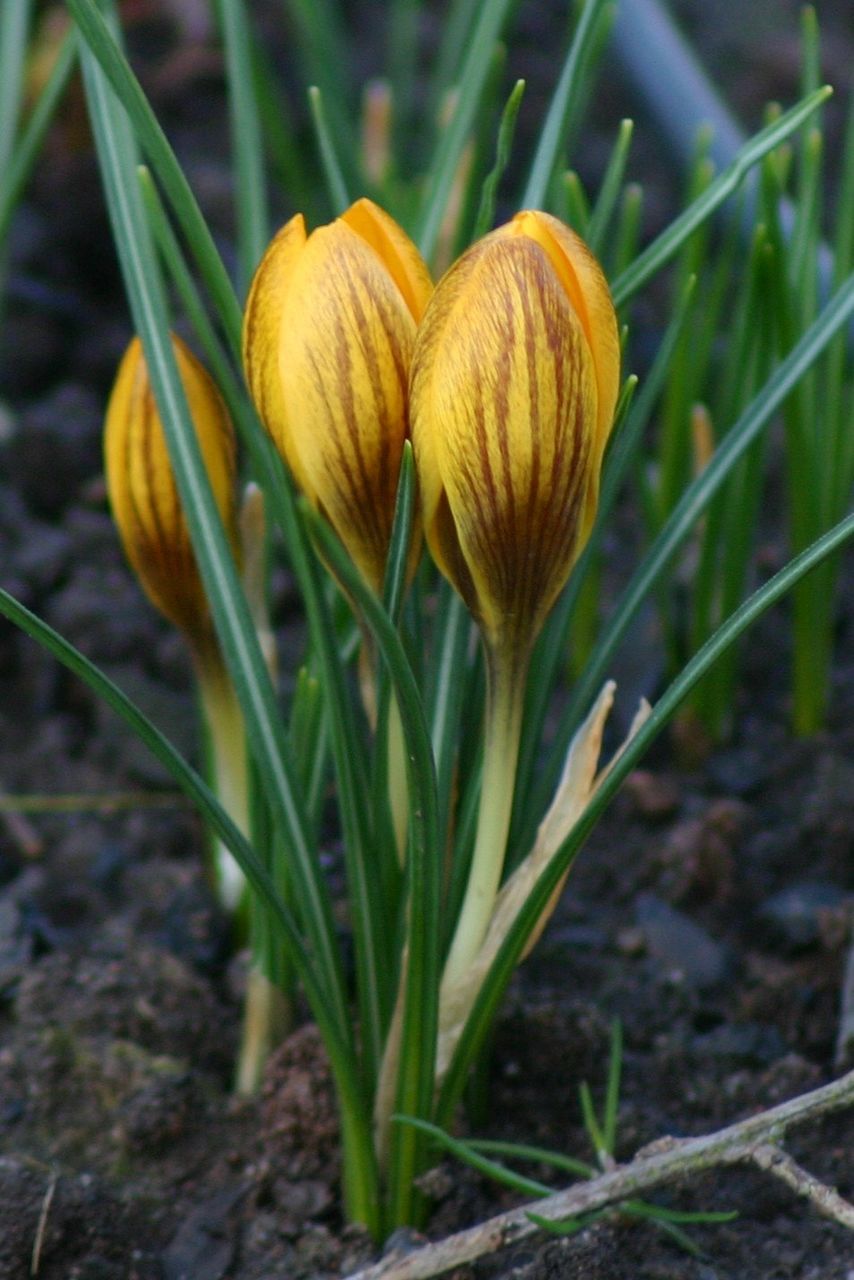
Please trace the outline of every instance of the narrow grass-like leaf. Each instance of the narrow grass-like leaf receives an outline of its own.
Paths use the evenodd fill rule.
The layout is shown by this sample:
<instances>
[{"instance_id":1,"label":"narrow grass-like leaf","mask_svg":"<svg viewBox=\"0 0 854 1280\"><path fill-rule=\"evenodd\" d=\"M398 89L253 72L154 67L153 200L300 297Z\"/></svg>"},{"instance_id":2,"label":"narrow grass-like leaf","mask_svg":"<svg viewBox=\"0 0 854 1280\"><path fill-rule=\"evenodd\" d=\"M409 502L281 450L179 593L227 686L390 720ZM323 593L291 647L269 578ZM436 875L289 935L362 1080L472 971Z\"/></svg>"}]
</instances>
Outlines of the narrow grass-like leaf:
<instances>
[{"instance_id":1,"label":"narrow grass-like leaf","mask_svg":"<svg viewBox=\"0 0 854 1280\"><path fill-rule=\"evenodd\" d=\"M407 440L403 446L395 507L383 588L383 606L391 619L399 621L407 584L407 570L412 536L416 497L416 477L413 451L411 442Z\"/></svg>"},{"instance_id":2,"label":"narrow grass-like leaf","mask_svg":"<svg viewBox=\"0 0 854 1280\"><path fill-rule=\"evenodd\" d=\"M278 69L274 64L274 55L263 40L256 36L252 46L252 64L256 103L272 177L287 196L291 207L303 210L310 225L321 218L323 212L315 209L316 187L311 160L304 147L295 145L295 140L298 136L298 123L295 110L285 91Z\"/></svg>"},{"instance_id":3,"label":"narrow grass-like leaf","mask_svg":"<svg viewBox=\"0 0 854 1280\"><path fill-rule=\"evenodd\" d=\"M299 548L299 577L309 618L314 653L327 704L331 751L335 769L353 935L362 1044L363 1077L368 1093L373 1087L380 1058L383 1030L393 995L392 978L388 962L391 928L382 894L382 860L376 856L366 798L369 794L362 735L357 726L356 712L338 649L338 640L320 581L319 567L302 544L302 532L294 527L297 517L294 510L283 512L291 527L285 529L290 548Z\"/></svg>"},{"instance_id":4,"label":"narrow grass-like leaf","mask_svg":"<svg viewBox=\"0 0 854 1280\"><path fill-rule=\"evenodd\" d=\"M365 799L370 785L365 765L363 736L359 731L345 666L349 656L342 652L316 558L312 553L284 465L265 433L258 440L259 467L266 480L270 516L279 524L290 554L292 568L298 582L309 625L312 651L325 696L331 751L335 766L349 892L351 901L364 1052L363 1075L368 1086L375 1071L381 1035L394 977L387 960L391 927L381 895L380 865L374 856Z\"/></svg>"},{"instance_id":5,"label":"narrow grass-like leaf","mask_svg":"<svg viewBox=\"0 0 854 1280\"><path fill-rule=\"evenodd\" d=\"M590 1087L586 1082L582 1082L579 1087L579 1098L584 1126L590 1139L601 1166L603 1157L609 1154L605 1142L604 1134L597 1117Z\"/></svg>"},{"instance_id":6,"label":"narrow grass-like leaf","mask_svg":"<svg viewBox=\"0 0 854 1280\"><path fill-rule=\"evenodd\" d=\"M291 713L289 732L292 754L298 768L309 821L313 832L317 833L320 824L329 742L323 691L320 682L304 665L298 672Z\"/></svg>"},{"instance_id":7,"label":"narrow grass-like leaf","mask_svg":"<svg viewBox=\"0 0 854 1280\"><path fill-rule=\"evenodd\" d=\"M494 1019L500 1001L526 943L556 889L591 830L623 782L693 688L718 658L758 617L792 589L795 583L854 537L854 513L796 557L744 603L687 664L658 701L651 714L608 773L578 823L546 867L507 934L476 999L441 1091L435 1118L440 1125L449 1123L465 1084L466 1075Z\"/></svg>"},{"instance_id":8,"label":"narrow grass-like leaf","mask_svg":"<svg viewBox=\"0 0 854 1280\"><path fill-rule=\"evenodd\" d=\"M393 121L396 153L405 162L410 148L408 144L413 135L413 117L414 90L416 85L418 30L420 11L419 0L392 0L386 7L387 45L386 61L392 94Z\"/></svg>"},{"instance_id":9,"label":"narrow grass-like leaf","mask_svg":"<svg viewBox=\"0 0 854 1280\"><path fill-rule=\"evenodd\" d=\"M255 93L251 32L244 0L215 0L223 39L231 134L231 151L233 163L239 273L239 295L243 296L270 237L270 230L261 124Z\"/></svg>"},{"instance_id":10,"label":"narrow grass-like leaf","mask_svg":"<svg viewBox=\"0 0 854 1280\"><path fill-rule=\"evenodd\" d=\"M335 953L331 908L306 837L305 824L272 689L213 498L172 351L162 287L136 183L135 157L122 114L91 52L84 51L82 58L92 119L118 251L136 324L143 342L147 364L194 547L223 650L242 703L254 756L266 780L270 800L295 852L304 880L300 885L307 925L319 958L325 957L327 996L344 1032L347 1022L340 962Z\"/></svg>"},{"instance_id":11,"label":"narrow grass-like leaf","mask_svg":"<svg viewBox=\"0 0 854 1280\"><path fill-rule=\"evenodd\" d=\"M197 809L203 819L231 850L252 887L274 916L288 943L307 990L319 1004L318 1022L322 1022L324 1037L328 1034L331 1055L344 1058L347 1052L333 1018L325 1014L315 963L305 947L295 921L281 902L269 874L251 846L222 807L201 777L132 700L83 654L7 592L0 587L0 612L43 647L91 689L94 694L117 714L163 766L183 793Z\"/></svg>"},{"instance_id":12,"label":"narrow grass-like leaf","mask_svg":"<svg viewBox=\"0 0 854 1280\"><path fill-rule=\"evenodd\" d=\"M232 851L256 890L272 910L276 910L276 895L260 861L251 846L230 818L201 777L130 698L80 651L4 589L0 587L0 612L44 648L91 689L96 696L119 715L170 774L179 788Z\"/></svg>"},{"instance_id":13,"label":"narrow grass-like leaf","mask_svg":"<svg viewBox=\"0 0 854 1280\"><path fill-rule=\"evenodd\" d=\"M469 1139L468 1144L473 1150L487 1154L494 1154L516 1160L522 1160L545 1164L556 1169L587 1179L593 1179L597 1174L596 1167L587 1163L551 1150L527 1144L520 1144L488 1139Z\"/></svg>"},{"instance_id":14,"label":"narrow grass-like leaf","mask_svg":"<svg viewBox=\"0 0 854 1280\"><path fill-rule=\"evenodd\" d=\"M623 119L620 124L614 147L608 164L590 220L587 237L589 245L596 255L601 257L605 239L609 234L613 217L623 185L634 126L631 119Z\"/></svg>"},{"instance_id":15,"label":"narrow grass-like leaf","mask_svg":"<svg viewBox=\"0 0 854 1280\"><path fill-rule=\"evenodd\" d=\"M416 500L416 480L412 445L407 439L404 443L383 587L383 606L395 625L399 625L407 586L407 576ZM382 723L382 712L387 709L388 681L387 668L378 673L379 701L378 723Z\"/></svg>"},{"instance_id":16,"label":"narrow grass-like leaf","mask_svg":"<svg viewBox=\"0 0 854 1280\"><path fill-rule=\"evenodd\" d=\"M355 1054L344 994L343 968L338 951L328 891L309 840L308 822L295 781L295 771L269 679L209 485L173 353L159 272L135 181L136 157L127 133L124 118L94 56L86 50L82 62L110 213L125 279L193 543L223 652L244 712L249 741L271 810L291 852L294 890L315 962L324 1020L335 1027L338 1040L347 1047L346 1057L334 1065L342 1103L345 1196L351 1215L378 1231L378 1175L363 1095L354 1079Z\"/></svg>"},{"instance_id":17,"label":"narrow grass-like leaf","mask_svg":"<svg viewBox=\"0 0 854 1280\"><path fill-rule=\"evenodd\" d=\"M140 164L137 170L137 176L148 222L166 271L202 348L207 365L234 419L238 417L240 403L245 403L245 397L205 307L148 167Z\"/></svg>"},{"instance_id":18,"label":"narrow grass-like leaf","mask_svg":"<svg viewBox=\"0 0 854 1280\"><path fill-rule=\"evenodd\" d=\"M392 1118L400 1125L410 1126L430 1137L437 1146L492 1180L512 1190L531 1197L544 1197L553 1193L554 1188L516 1173L497 1161L488 1158L482 1153L483 1145L456 1139L434 1124L405 1115L398 1115Z\"/></svg>"},{"instance_id":19,"label":"narrow grass-like leaf","mask_svg":"<svg viewBox=\"0 0 854 1280\"><path fill-rule=\"evenodd\" d=\"M311 115L314 126L318 149L331 206L336 216L344 212L351 202L340 159L340 155L326 118L325 102L319 87L315 85L309 87L308 94Z\"/></svg>"},{"instance_id":20,"label":"narrow grass-like leaf","mask_svg":"<svg viewBox=\"0 0 854 1280\"><path fill-rule=\"evenodd\" d=\"M148 221L166 270L203 349L205 358L250 457L256 478L266 489L275 509L303 596L310 597L312 585L300 568L299 550L294 544L294 532L299 530L295 518L285 519L281 512L292 504L292 495L284 476L281 463L247 399L245 391L210 321L183 253L147 167L138 165L137 175Z\"/></svg>"},{"instance_id":21,"label":"narrow grass-like leaf","mask_svg":"<svg viewBox=\"0 0 854 1280\"><path fill-rule=\"evenodd\" d=\"M470 32L474 29L481 0L451 0L441 30L441 42L437 55L433 61L428 118L434 121L439 118L442 104L448 94L461 78L460 71L467 47Z\"/></svg>"},{"instance_id":22,"label":"narrow grass-like leaf","mask_svg":"<svg viewBox=\"0 0 854 1280\"><path fill-rule=\"evenodd\" d=\"M522 208L541 208L546 201L554 172L562 162L562 152L579 103L583 69L597 26L608 0L588 0L584 5L544 123L541 130L530 173L521 203Z\"/></svg>"},{"instance_id":23,"label":"narrow grass-like leaf","mask_svg":"<svg viewBox=\"0 0 854 1280\"><path fill-rule=\"evenodd\" d=\"M621 1083L623 1050L622 1027L620 1019L614 1019L612 1023L607 1082L602 1125L604 1148L608 1155L613 1157L615 1150Z\"/></svg>"},{"instance_id":24,"label":"narrow grass-like leaf","mask_svg":"<svg viewBox=\"0 0 854 1280\"><path fill-rule=\"evenodd\" d=\"M397 714L392 705L388 668L383 664L375 674L377 691L377 731L375 737L372 784L374 821L374 843L379 846L376 853L382 862L381 872L384 883L383 902L384 919L388 920L396 914L399 880L399 871L395 834L390 821L389 729L390 715ZM407 440L404 445L383 590L383 606L395 625L399 626L407 582L407 573L415 507L416 484L412 444ZM386 964L387 973L392 972L395 966Z\"/></svg>"},{"instance_id":25,"label":"narrow grass-like leaf","mask_svg":"<svg viewBox=\"0 0 854 1280\"><path fill-rule=\"evenodd\" d=\"M569 704L541 772L531 803L535 811L545 812L576 725L602 683L611 660L638 611L732 469L808 369L854 312L854 279L850 279L836 294L725 438L707 467L688 487L629 584L608 622L596 649L574 689Z\"/></svg>"},{"instance_id":26,"label":"narrow grass-like leaf","mask_svg":"<svg viewBox=\"0 0 854 1280\"><path fill-rule=\"evenodd\" d=\"M451 119L440 131L425 185L425 201L417 221L415 239L425 260L430 261L434 252L461 155L474 123L477 110L490 70L494 48L513 0L482 0L475 28L471 31L467 54L460 70L457 85L458 95Z\"/></svg>"},{"instance_id":27,"label":"narrow grass-like leaf","mask_svg":"<svg viewBox=\"0 0 854 1280\"><path fill-rule=\"evenodd\" d=\"M136 137L150 160L153 170L163 187L196 261L233 351L239 356L242 313L232 284L190 187L169 143L121 49L93 0L68 0L68 5L86 43L127 113Z\"/></svg>"},{"instance_id":28,"label":"narrow grass-like leaf","mask_svg":"<svg viewBox=\"0 0 854 1280\"><path fill-rule=\"evenodd\" d=\"M13 214L36 162L43 142L72 74L76 57L76 35L70 30L63 39L50 74L29 116L14 141L13 149L5 165L0 160L0 172L4 175L0 187L0 246L4 242ZM4 81L4 71L0 59L0 86ZM6 107L0 105L0 120Z\"/></svg>"},{"instance_id":29,"label":"narrow grass-like leaf","mask_svg":"<svg viewBox=\"0 0 854 1280\"><path fill-rule=\"evenodd\" d=\"M643 206L643 189L638 183L629 183L625 189L620 208L611 252L604 255L609 269L609 278L622 276L636 256L639 241ZM626 315L627 300L623 301L623 314Z\"/></svg>"},{"instance_id":30,"label":"narrow grass-like leaf","mask_svg":"<svg viewBox=\"0 0 854 1280\"><path fill-rule=\"evenodd\" d=\"M427 700L432 746L436 766L440 832L444 843L449 824L459 725L467 687L467 669L466 656L472 632L472 621L460 598L444 580L439 586L438 625L435 638L436 652L431 668L434 678L428 693Z\"/></svg>"},{"instance_id":31,"label":"narrow grass-like leaf","mask_svg":"<svg viewBox=\"0 0 854 1280\"><path fill-rule=\"evenodd\" d=\"M313 84L320 89L329 119L329 125L347 169L347 187L355 176L351 159L357 155L354 120L353 63L349 41L345 26L345 8L334 0L284 0L283 7L296 30L296 45L300 51L300 66L305 68L304 90Z\"/></svg>"},{"instance_id":32,"label":"narrow grass-like leaf","mask_svg":"<svg viewBox=\"0 0 854 1280\"><path fill-rule=\"evenodd\" d=\"M495 164L484 182L479 209L474 225L472 240L479 239L491 229L494 218L498 186L509 162L517 118L526 82L520 79L516 83L505 105L502 115L497 139Z\"/></svg>"},{"instance_id":33,"label":"narrow grass-like leaf","mask_svg":"<svg viewBox=\"0 0 854 1280\"><path fill-rule=\"evenodd\" d=\"M696 297L690 323L674 353L660 412L656 446L655 485L652 494L652 530L656 533L669 514L691 477L694 463L691 432L687 429L694 406L701 392L708 353L700 348L700 334L704 328L714 334L716 326L705 321L708 314L714 316L708 289L704 296ZM675 273L677 290L691 275L704 281L709 254L711 225L706 219L681 246ZM688 208L701 199L713 179L714 167L708 155L710 136L705 130L700 139L688 179ZM669 611L664 610L666 635L670 640ZM675 647L671 644L673 662L679 661Z\"/></svg>"},{"instance_id":34,"label":"narrow grass-like leaf","mask_svg":"<svg viewBox=\"0 0 854 1280\"><path fill-rule=\"evenodd\" d=\"M678 1224L710 1224L730 1222L739 1217L738 1211L714 1211L710 1210L690 1211L675 1210L652 1203L640 1201L635 1201L630 1203L633 1216L644 1217L660 1222L668 1222Z\"/></svg>"},{"instance_id":35,"label":"narrow grass-like leaf","mask_svg":"<svg viewBox=\"0 0 854 1280\"><path fill-rule=\"evenodd\" d=\"M407 887L409 898L404 1007L401 1038L396 1108L405 1114L421 1118L432 1112L438 1011L440 860L435 770L422 701L394 624L372 591L366 585L329 526L315 513L305 510L314 537L345 590L353 598L373 634L392 681L407 750L407 770L410 799L410 833L407 866ZM415 1192L414 1181L423 1168L424 1139L411 1128L392 1129L388 1174L388 1227L409 1221Z\"/></svg>"},{"instance_id":36,"label":"narrow grass-like leaf","mask_svg":"<svg viewBox=\"0 0 854 1280\"><path fill-rule=\"evenodd\" d=\"M576 1234L607 1214L612 1210L608 1208L578 1217L562 1220L555 1220L546 1218L534 1212L527 1212L526 1216L530 1222L548 1234L552 1235L568 1237Z\"/></svg>"},{"instance_id":37,"label":"narrow grass-like leaf","mask_svg":"<svg viewBox=\"0 0 854 1280\"><path fill-rule=\"evenodd\" d=\"M14 185L7 180L18 149L18 129L23 98L26 55L32 12L32 0L7 0L0 11L0 176L0 295L0 322L2 318L7 267L7 232L23 185L20 176Z\"/></svg>"},{"instance_id":38,"label":"narrow grass-like leaf","mask_svg":"<svg viewBox=\"0 0 854 1280\"><path fill-rule=\"evenodd\" d=\"M829 408L828 446L832 462L827 468L829 487L826 510L835 512L843 510L854 482L854 431L850 430L852 375L848 335L840 335L831 346L827 359L827 382L835 391L835 397ZM839 285L851 272L854 255L854 218L850 215L854 206L854 94L852 92L844 136L843 155L837 197L833 243L834 261L834 282Z\"/></svg>"},{"instance_id":39,"label":"narrow grass-like leaf","mask_svg":"<svg viewBox=\"0 0 854 1280\"><path fill-rule=\"evenodd\" d=\"M0 16L0 173L6 175L15 146L23 93L27 48L33 9L32 0L5 0Z\"/></svg>"},{"instance_id":40,"label":"narrow grass-like leaf","mask_svg":"<svg viewBox=\"0 0 854 1280\"><path fill-rule=\"evenodd\" d=\"M616 306L621 308L655 274L674 256L685 241L738 187L753 167L767 154L793 134L831 95L832 88L825 86L792 108L754 136L739 152L732 164L654 241L632 263L612 284L612 294Z\"/></svg>"},{"instance_id":41,"label":"narrow grass-like leaf","mask_svg":"<svg viewBox=\"0 0 854 1280\"><path fill-rule=\"evenodd\" d=\"M805 308L814 306L817 294L818 272L818 248L820 241L820 212L822 189L821 173L822 167L823 137L819 129L814 126L805 131L801 153L800 197L797 204L795 225L789 246L790 273L793 280L800 283L799 296L802 316Z\"/></svg>"},{"instance_id":42,"label":"narrow grass-like leaf","mask_svg":"<svg viewBox=\"0 0 854 1280\"><path fill-rule=\"evenodd\" d=\"M590 208L589 201L579 175L572 169L563 174L555 193L560 198L560 206L555 212L573 228L584 241L589 240Z\"/></svg>"},{"instance_id":43,"label":"narrow grass-like leaf","mask_svg":"<svg viewBox=\"0 0 854 1280\"><path fill-rule=\"evenodd\" d=\"M759 437L733 471L717 499L711 505L703 527L700 560L695 580L692 650L698 648L719 621L728 616L744 596L748 581L760 505L762 498L766 451L765 437ZM768 276L774 264L769 257L764 228L760 227L734 319L727 373L734 389L729 401L731 421L768 377L775 358L773 327L768 301L773 295ZM729 728L737 683L739 651L734 645L700 686L692 702L709 731L718 738Z\"/></svg>"}]
</instances>

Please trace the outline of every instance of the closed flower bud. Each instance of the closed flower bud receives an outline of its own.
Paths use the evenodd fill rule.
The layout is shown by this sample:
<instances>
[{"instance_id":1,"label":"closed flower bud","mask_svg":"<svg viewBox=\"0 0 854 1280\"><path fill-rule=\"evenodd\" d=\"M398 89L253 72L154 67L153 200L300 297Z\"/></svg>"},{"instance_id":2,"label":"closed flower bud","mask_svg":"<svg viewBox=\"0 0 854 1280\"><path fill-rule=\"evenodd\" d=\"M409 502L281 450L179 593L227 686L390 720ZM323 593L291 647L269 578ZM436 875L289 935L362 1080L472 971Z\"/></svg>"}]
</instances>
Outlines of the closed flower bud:
<instances>
[{"instance_id":1,"label":"closed flower bud","mask_svg":"<svg viewBox=\"0 0 854 1280\"><path fill-rule=\"evenodd\" d=\"M108 407L105 428L105 452L108 490L114 518L127 556L151 602L187 636L197 657L206 657L213 641L210 611L195 558L141 344L135 337L122 360ZM219 512L228 533L236 545L235 486L235 442L232 424L222 398L207 372L180 339L173 337L173 348L201 451Z\"/></svg>"},{"instance_id":2,"label":"closed flower bud","mask_svg":"<svg viewBox=\"0 0 854 1280\"><path fill-rule=\"evenodd\" d=\"M426 537L435 560L478 619L490 649L525 654L587 540L596 514L601 463L612 423L619 383L619 343L615 313L603 272L586 247L570 229L546 213L523 212L465 252L439 283L423 319L413 359L411 394L412 430Z\"/></svg>"},{"instance_id":3,"label":"closed flower bud","mask_svg":"<svg viewBox=\"0 0 854 1280\"><path fill-rule=\"evenodd\" d=\"M273 239L255 274L247 303L243 337L244 364L250 392L260 416L298 484L313 505L324 513L369 584L378 591L382 584L392 524L403 445L408 433L408 376L416 329L433 286L415 246L389 216L367 199L361 199L334 222L307 235L302 215L292 218Z\"/></svg>"}]
</instances>

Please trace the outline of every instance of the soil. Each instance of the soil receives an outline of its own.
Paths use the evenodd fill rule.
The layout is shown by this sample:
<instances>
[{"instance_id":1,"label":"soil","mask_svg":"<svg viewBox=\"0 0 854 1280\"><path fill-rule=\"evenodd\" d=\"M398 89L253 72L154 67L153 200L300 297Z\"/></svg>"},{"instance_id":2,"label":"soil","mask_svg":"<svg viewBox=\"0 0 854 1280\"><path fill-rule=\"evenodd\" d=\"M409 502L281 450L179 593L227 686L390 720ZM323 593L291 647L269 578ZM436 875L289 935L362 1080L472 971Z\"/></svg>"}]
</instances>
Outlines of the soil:
<instances>
[{"instance_id":1,"label":"soil","mask_svg":"<svg viewBox=\"0 0 854 1280\"><path fill-rule=\"evenodd\" d=\"M337 1130L329 1072L316 1031L306 1020L272 1057L259 1098L237 1101L231 1091L244 965L202 874L204 834L159 767L88 691L10 625L0 621L0 791L13 795L74 796L69 812L0 815L0 1280L316 1280L343 1276L375 1255L370 1240L341 1222ZM730 742L707 753L683 726L631 779L583 852L553 923L512 986L497 1028L481 1135L534 1143L589 1160L577 1097L582 1080L602 1094L612 1018L623 1024L624 1062L618 1158L663 1135L701 1134L817 1085L847 1065L837 1054L841 983L852 918L854 823L854 596L842 600L829 726L809 741L793 740L788 727L786 629L773 617L753 633ZM104 398L129 331L83 117L73 101L60 123L14 231L0 360L0 576L4 585L110 673L178 743L194 751L194 709L182 643L152 612L124 565L105 503L99 444ZM728 1170L668 1188L656 1200L675 1209L738 1209L734 1221L690 1229L699 1256L681 1250L654 1225L613 1215L568 1238L535 1241L456 1274L481 1278L620 1280L845 1280L854 1267L851 1237L761 1174ZM227 169L207 117L223 118L219 63L163 27L152 4L138 4L136 39L144 78L224 244L229 244ZM438 1238L517 1202L470 1171L447 1162L429 1180L436 1206L427 1233ZM854 1196L854 1115L841 1114L793 1132L787 1149L819 1177ZM772 90L793 97L797 42L783 35L740 52L759 71L751 99L740 63L735 87L743 108ZM299 652L298 607L285 577L275 602L286 652ZM657 672L654 634L637 638L623 684L634 686L638 654ZM730 53L703 25L700 6L682 5L714 61ZM674 197L665 174L650 173L661 207ZM115 797L107 808L86 808L91 794ZM771 563L782 554L777 529L767 552Z\"/></svg>"}]
</instances>

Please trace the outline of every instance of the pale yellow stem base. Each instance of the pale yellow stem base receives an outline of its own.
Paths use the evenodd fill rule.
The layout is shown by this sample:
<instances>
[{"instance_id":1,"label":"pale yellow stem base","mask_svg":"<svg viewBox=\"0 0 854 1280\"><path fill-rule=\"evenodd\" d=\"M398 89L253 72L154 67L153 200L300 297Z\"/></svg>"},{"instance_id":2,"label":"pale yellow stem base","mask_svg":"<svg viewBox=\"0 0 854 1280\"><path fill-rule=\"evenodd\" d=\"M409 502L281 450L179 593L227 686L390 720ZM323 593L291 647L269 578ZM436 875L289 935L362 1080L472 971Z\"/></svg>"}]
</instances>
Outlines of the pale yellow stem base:
<instances>
[{"instance_id":1,"label":"pale yellow stem base","mask_svg":"<svg viewBox=\"0 0 854 1280\"><path fill-rule=\"evenodd\" d=\"M258 1092L269 1055L281 1042L293 1024L293 1013L290 1002L282 990L268 978L260 968L253 966L248 972L241 1043L235 1083L235 1091L242 1096L253 1096Z\"/></svg>"},{"instance_id":2,"label":"pale yellow stem base","mask_svg":"<svg viewBox=\"0 0 854 1280\"><path fill-rule=\"evenodd\" d=\"M503 869L508 831L512 810L523 706L527 661L512 661L503 655L489 654L482 786L475 845L465 895L443 975L440 1002L446 1001L457 984L462 981L479 951L489 924Z\"/></svg>"}]
</instances>

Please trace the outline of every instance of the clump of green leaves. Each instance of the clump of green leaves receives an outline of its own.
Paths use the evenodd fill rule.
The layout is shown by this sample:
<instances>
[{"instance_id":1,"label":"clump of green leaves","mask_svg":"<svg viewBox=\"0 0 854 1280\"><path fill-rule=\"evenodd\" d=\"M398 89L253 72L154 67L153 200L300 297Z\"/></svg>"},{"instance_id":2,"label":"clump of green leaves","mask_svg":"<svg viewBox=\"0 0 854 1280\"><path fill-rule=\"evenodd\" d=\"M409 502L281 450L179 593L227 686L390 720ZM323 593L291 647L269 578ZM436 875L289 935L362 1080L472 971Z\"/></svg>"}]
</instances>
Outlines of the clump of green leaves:
<instances>
[{"instance_id":1,"label":"clump of green leaves","mask_svg":"<svg viewBox=\"0 0 854 1280\"><path fill-rule=\"evenodd\" d=\"M598 517L584 554L537 641L527 685L503 885L520 869L530 877L496 935L440 1069L437 1041L442 973L464 896L482 790L484 664L464 605L425 563L404 595L415 478L405 449L383 596L369 589L327 524L296 498L283 465L254 416L239 375L243 290L270 237L265 149L282 141L270 109L271 76L241 0L218 6L232 129L238 283L232 281L189 183L123 52L115 5L68 0L77 28L87 97L117 252L223 660L241 708L251 763L253 813L245 835L196 772L102 672L4 592L0 608L91 685L151 748L236 858L260 907L264 939L257 952L273 983L295 973L327 1047L341 1114L345 1211L379 1238L424 1214L416 1179L429 1160L430 1140L420 1124L385 1126L390 1111L448 1129L512 974L538 935L578 851L625 776L728 647L765 611L854 536L854 516L841 520L729 613L682 665L609 771L588 759L592 797L571 819L553 801L573 763L572 744L584 739L610 698L609 665L646 602L665 590L674 564L769 424L854 315L854 281L846 278L772 369L759 370L744 400L733 405L713 458L680 490L604 626L591 628L568 703L555 732L546 732L547 712L563 677L586 575L600 553L606 521L625 485L688 315L692 285L687 278L645 384L626 380L604 471ZM435 267L492 223L498 182L514 205L576 215L605 253L614 303L625 320L632 300L732 195L752 170L812 119L829 92L818 88L750 139L728 168L693 192L679 216L653 242L637 252L639 193L622 185L630 130L620 128L602 192L588 207L568 174L567 139L577 133L610 6L591 0L581 11L524 181L506 169L520 89L505 102L495 57L510 14L509 0L456 0L425 93L436 107L408 149L416 117L408 95L413 29L398 6L389 102L401 105L384 138L386 161L372 167L352 139L353 87L321 51L340 46L340 12L334 4L289 5L317 85L313 116L333 213L363 189L388 206ZM194 334L239 430L247 474L263 487L269 522L301 593L309 635L294 699L279 697L208 481L169 336L176 320ZM355 963L349 975L319 841L320 808L334 782ZM405 858L398 860L388 806L390 754L385 706L398 709L409 805ZM360 704L354 667L355 613L376 659L376 732ZM613 1151L616 1117L613 1100L600 1120L587 1108L603 1157Z\"/></svg>"}]
</instances>

